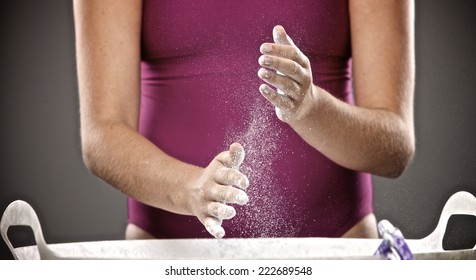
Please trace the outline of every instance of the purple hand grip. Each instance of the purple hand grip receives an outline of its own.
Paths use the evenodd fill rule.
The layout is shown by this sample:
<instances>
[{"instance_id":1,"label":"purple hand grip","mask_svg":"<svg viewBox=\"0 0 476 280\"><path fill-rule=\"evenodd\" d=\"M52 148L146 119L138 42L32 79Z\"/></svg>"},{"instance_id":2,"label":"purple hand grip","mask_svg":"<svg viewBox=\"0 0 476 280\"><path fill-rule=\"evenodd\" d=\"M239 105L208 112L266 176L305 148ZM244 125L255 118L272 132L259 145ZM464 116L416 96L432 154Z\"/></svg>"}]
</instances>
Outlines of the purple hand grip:
<instances>
[{"instance_id":1,"label":"purple hand grip","mask_svg":"<svg viewBox=\"0 0 476 280\"><path fill-rule=\"evenodd\" d=\"M383 240L374 255L378 256L382 256L389 260L413 260L414 256L411 251L404 239L403 235L400 230L394 227L388 220L383 220L378 223L378 230Z\"/></svg>"}]
</instances>

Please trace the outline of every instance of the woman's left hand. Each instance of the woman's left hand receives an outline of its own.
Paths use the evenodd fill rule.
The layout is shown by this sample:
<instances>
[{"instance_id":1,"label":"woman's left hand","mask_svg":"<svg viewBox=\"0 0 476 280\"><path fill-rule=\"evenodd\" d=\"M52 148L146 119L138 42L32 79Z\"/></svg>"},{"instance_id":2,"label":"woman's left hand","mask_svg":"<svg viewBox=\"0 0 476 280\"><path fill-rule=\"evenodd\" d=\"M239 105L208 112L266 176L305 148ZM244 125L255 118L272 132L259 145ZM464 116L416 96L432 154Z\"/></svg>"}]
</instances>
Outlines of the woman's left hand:
<instances>
[{"instance_id":1,"label":"woman's left hand","mask_svg":"<svg viewBox=\"0 0 476 280\"><path fill-rule=\"evenodd\" d=\"M317 88L313 84L312 72L309 59L300 50L286 33L283 27L278 25L274 27L273 32L274 43L265 43L261 45L260 50L262 55L259 59L259 64L263 67L258 70L258 76L267 83L260 86L259 89L263 96L276 107L276 113L279 119L290 124L303 118L310 107L315 102L317 95ZM270 85L276 88L275 89L269 86Z\"/></svg>"}]
</instances>

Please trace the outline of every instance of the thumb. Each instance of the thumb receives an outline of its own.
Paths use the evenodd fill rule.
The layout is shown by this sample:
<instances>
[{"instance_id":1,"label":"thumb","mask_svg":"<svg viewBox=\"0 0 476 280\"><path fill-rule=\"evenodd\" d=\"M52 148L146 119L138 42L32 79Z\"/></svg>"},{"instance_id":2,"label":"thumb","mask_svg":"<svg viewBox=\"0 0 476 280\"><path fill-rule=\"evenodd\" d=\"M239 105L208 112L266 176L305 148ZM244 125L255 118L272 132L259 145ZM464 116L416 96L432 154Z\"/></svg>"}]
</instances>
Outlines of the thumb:
<instances>
[{"instance_id":1,"label":"thumb","mask_svg":"<svg viewBox=\"0 0 476 280\"><path fill-rule=\"evenodd\" d=\"M232 163L232 167L238 169L242 163L244 159L245 155L245 152L243 147L241 144L234 142L236 143L231 144L229 149L231 157Z\"/></svg>"},{"instance_id":2,"label":"thumb","mask_svg":"<svg viewBox=\"0 0 476 280\"><path fill-rule=\"evenodd\" d=\"M289 45L295 45L291 38L288 36L285 30L281 25L278 25L273 28L273 36L274 42L278 44Z\"/></svg>"}]
</instances>

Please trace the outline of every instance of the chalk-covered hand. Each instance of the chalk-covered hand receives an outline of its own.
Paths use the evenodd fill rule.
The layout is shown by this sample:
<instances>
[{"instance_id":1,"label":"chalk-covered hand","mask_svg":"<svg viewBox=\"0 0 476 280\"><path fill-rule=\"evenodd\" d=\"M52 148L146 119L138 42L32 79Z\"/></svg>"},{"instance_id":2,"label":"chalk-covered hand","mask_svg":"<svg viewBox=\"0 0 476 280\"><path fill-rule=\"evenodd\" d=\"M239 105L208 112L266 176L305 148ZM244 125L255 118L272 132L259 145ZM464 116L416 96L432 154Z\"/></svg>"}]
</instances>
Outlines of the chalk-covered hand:
<instances>
[{"instance_id":1,"label":"chalk-covered hand","mask_svg":"<svg viewBox=\"0 0 476 280\"><path fill-rule=\"evenodd\" d=\"M249 185L248 178L238 170L244 158L245 154L243 147L237 143L233 143L227 151L222 152L215 157L207 167L202 170L197 182L191 186L188 204L192 212L200 221L205 227L208 232L216 238L221 238L226 234L222 226L222 220L233 218L236 214L235 208L227 204L236 204L243 205L247 203L249 199L247 195L244 191Z\"/></svg>"},{"instance_id":2,"label":"chalk-covered hand","mask_svg":"<svg viewBox=\"0 0 476 280\"><path fill-rule=\"evenodd\" d=\"M261 45L260 50L262 54L259 59L260 68L257 75L268 84L260 85L259 89L263 96L276 107L276 113L279 119L285 122L290 123L301 119L314 101L310 100L316 98L316 94L314 89L311 69L309 59L300 50L286 33L283 27L278 25L274 27L273 32L274 43L265 43Z\"/></svg>"}]
</instances>

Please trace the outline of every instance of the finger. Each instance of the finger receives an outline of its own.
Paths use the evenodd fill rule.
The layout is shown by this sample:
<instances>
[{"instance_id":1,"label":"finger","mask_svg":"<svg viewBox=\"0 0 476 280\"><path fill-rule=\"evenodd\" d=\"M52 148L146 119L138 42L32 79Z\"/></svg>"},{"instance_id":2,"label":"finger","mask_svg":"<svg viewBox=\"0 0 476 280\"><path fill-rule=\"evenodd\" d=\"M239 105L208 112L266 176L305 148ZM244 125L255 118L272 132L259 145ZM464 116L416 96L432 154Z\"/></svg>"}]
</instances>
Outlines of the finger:
<instances>
[{"instance_id":1,"label":"finger","mask_svg":"<svg viewBox=\"0 0 476 280\"><path fill-rule=\"evenodd\" d=\"M280 25L278 25L273 28L273 38L275 42L275 43L279 44L290 45L294 46L294 42L292 40L287 34L283 27Z\"/></svg>"},{"instance_id":2,"label":"finger","mask_svg":"<svg viewBox=\"0 0 476 280\"><path fill-rule=\"evenodd\" d=\"M232 163L232 168L234 168L238 169L241 165L244 160L245 156L245 152L243 147L241 144L234 142L236 143L231 144L230 147L229 151L230 151Z\"/></svg>"},{"instance_id":3,"label":"finger","mask_svg":"<svg viewBox=\"0 0 476 280\"><path fill-rule=\"evenodd\" d=\"M271 55L275 56L289 59L294 61L300 65L305 68L309 68L310 64L309 60L306 55L305 55L295 46L277 44L269 43L265 43L261 45L260 50L261 53L267 55Z\"/></svg>"},{"instance_id":4,"label":"finger","mask_svg":"<svg viewBox=\"0 0 476 280\"><path fill-rule=\"evenodd\" d=\"M229 168L233 168L234 166L234 162L237 160L233 160L231 154L229 150L219 153L214 159L214 161L220 165Z\"/></svg>"},{"instance_id":5,"label":"finger","mask_svg":"<svg viewBox=\"0 0 476 280\"><path fill-rule=\"evenodd\" d=\"M245 153L243 147L238 143L233 143L230 147L228 151L224 151L217 155L214 160L218 161L220 163L224 166L230 168L238 168L241 164L244 159Z\"/></svg>"},{"instance_id":6,"label":"finger","mask_svg":"<svg viewBox=\"0 0 476 280\"><path fill-rule=\"evenodd\" d=\"M249 200L248 195L244 191L234 187L229 186L225 186L217 184L208 190L206 195L207 199L212 201L224 203L231 204L245 205Z\"/></svg>"},{"instance_id":7,"label":"finger","mask_svg":"<svg viewBox=\"0 0 476 280\"><path fill-rule=\"evenodd\" d=\"M235 186L245 190L247 189L249 185L249 181L247 177L236 169L228 168L221 168L217 170L217 171L214 178L216 183L223 185Z\"/></svg>"},{"instance_id":8,"label":"finger","mask_svg":"<svg viewBox=\"0 0 476 280\"><path fill-rule=\"evenodd\" d=\"M290 77L299 84L304 84L309 82L308 76L306 70L301 65L296 62L292 60L280 57L268 55L262 55L258 61L261 66L275 70L280 72L286 76Z\"/></svg>"},{"instance_id":9,"label":"finger","mask_svg":"<svg viewBox=\"0 0 476 280\"><path fill-rule=\"evenodd\" d=\"M208 214L221 220L234 218L233 217L237 214L234 208L225 204L216 202L212 202L208 204L207 209Z\"/></svg>"},{"instance_id":10,"label":"finger","mask_svg":"<svg viewBox=\"0 0 476 280\"><path fill-rule=\"evenodd\" d=\"M204 225L206 229L210 234L216 238L222 238L225 234L225 232L222 226L221 225L222 221L214 217L206 217L204 221Z\"/></svg>"},{"instance_id":11,"label":"finger","mask_svg":"<svg viewBox=\"0 0 476 280\"><path fill-rule=\"evenodd\" d=\"M287 121L291 118L290 117L288 114L284 114L280 108L276 107L275 106L275 111L278 118L280 120L284 122L289 122Z\"/></svg>"},{"instance_id":12,"label":"finger","mask_svg":"<svg viewBox=\"0 0 476 280\"><path fill-rule=\"evenodd\" d=\"M294 102L290 97L286 95L280 94L269 86L265 84L262 84L259 88L260 91L263 96L271 103L276 107L286 112L291 110L294 106Z\"/></svg>"},{"instance_id":13,"label":"finger","mask_svg":"<svg viewBox=\"0 0 476 280\"><path fill-rule=\"evenodd\" d=\"M293 99L297 99L300 95L301 90L300 85L290 78L286 76L281 75L261 67L258 72L258 76L263 80L280 90L285 94L289 96Z\"/></svg>"}]
</instances>

